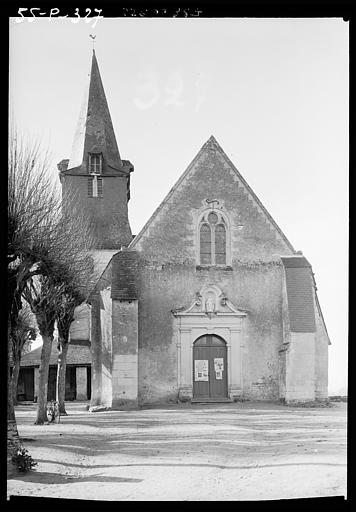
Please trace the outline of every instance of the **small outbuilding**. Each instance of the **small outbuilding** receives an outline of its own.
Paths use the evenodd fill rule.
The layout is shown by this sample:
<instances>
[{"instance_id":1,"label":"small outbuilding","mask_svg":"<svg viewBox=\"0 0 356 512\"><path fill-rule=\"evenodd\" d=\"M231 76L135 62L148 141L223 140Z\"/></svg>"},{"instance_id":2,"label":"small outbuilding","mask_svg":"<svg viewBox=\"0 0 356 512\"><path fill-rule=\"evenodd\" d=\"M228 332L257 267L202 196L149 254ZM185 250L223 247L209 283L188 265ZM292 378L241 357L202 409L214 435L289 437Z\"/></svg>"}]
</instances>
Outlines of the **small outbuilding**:
<instances>
[{"instance_id":1,"label":"small outbuilding","mask_svg":"<svg viewBox=\"0 0 356 512\"><path fill-rule=\"evenodd\" d=\"M69 345L67 354L66 383L65 400L69 401L74 400L86 400L91 398L91 360L90 343L86 341L72 341ZM38 395L39 371L42 345L22 357L18 381L17 396L18 401L33 401ZM56 393L57 361L58 359L57 343L53 342L50 360L47 399L54 400Z\"/></svg>"}]
</instances>

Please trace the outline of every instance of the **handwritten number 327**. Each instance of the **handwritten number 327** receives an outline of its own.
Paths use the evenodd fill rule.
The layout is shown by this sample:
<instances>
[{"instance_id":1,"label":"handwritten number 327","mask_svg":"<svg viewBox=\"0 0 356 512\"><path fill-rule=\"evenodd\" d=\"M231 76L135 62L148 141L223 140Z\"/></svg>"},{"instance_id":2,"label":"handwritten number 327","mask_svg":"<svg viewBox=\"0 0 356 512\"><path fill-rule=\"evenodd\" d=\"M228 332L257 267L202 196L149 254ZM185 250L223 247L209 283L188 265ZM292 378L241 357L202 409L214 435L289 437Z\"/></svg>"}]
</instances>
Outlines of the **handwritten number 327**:
<instances>
[{"instance_id":1,"label":"handwritten number 327","mask_svg":"<svg viewBox=\"0 0 356 512\"><path fill-rule=\"evenodd\" d=\"M164 83L160 86L158 82L158 78L152 74L141 75L140 83L136 86L136 95L134 99L134 104L141 109L148 109L158 102L162 95L164 105L182 106L184 102L182 98L183 88L183 81L181 75L177 72L173 72ZM202 89L202 78L206 78L202 76L195 81L197 109L205 98L205 95Z\"/></svg>"}]
</instances>

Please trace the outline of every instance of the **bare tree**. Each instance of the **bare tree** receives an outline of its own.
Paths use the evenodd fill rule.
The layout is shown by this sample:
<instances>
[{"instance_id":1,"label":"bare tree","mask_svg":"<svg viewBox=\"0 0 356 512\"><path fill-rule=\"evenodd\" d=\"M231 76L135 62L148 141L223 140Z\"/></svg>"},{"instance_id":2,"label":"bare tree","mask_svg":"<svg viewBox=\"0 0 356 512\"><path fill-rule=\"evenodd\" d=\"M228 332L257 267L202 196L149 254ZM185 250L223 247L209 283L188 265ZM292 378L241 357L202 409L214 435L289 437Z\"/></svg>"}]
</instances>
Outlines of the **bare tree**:
<instances>
[{"instance_id":1,"label":"bare tree","mask_svg":"<svg viewBox=\"0 0 356 512\"><path fill-rule=\"evenodd\" d=\"M36 339L37 331L37 325L30 309L26 303L24 303L19 313L15 324L12 325L11 339L12 359L12 380L13 400L15 405L17 402L17 388L22 353L26 353L26 347L28 347L32 341Z\"/></svg>"},{"instance_id":2,"label":"bare tree","mask_svg":"<svg viewBox=\"0 0 356 512\"><path fill-rule=\"evenodd\" d=\"M93 227L79 212L74 222L62 211L58 191L49 177L47 156L41 157L39 146L26 145L18 139L16 133L12 133L10 138L9 157L9 181L8 212L9 221L8 236L8 301L9 305L8 324L9 339L22 307L21 296L26 300L36 318L38 327L43 341L39 377L39 388L36 424L41 424L47 420L46 411L49 365L56 316L65 317L57 314L65 303L72 303L68 298L69 289L76 302L78 293L84 294L82 278L90 250L94 242ZM9 390L8 418L13 428L14 438L18 438L12 395ZM72 306L68 306L67 317L73 316L71 312ZM8 373L9 389L12 388L9 369ZM77 198L68 198L75 206ZM62 334L68 341L68 337L61 327Z\"/></svg>"},{"instance_id":3,"label":"bare tree","mask_svg":"<svg viewBox=\"0 0 356 512\"><path fill-rule=\"evenodd\" d=\"M47 221L48 216L60 211L60 196L53 181L48 173L49 163L49 153L42 154L40 145L26 142L17 134L15 129L11 127L9 140L8 163L8 238L7 257L8 293L8 362L12 352L11 335L22 307L21 296L28 280L41 273L41 263L45 248L47 237L51 235L50 226ZM21 446L18 434L14 408L10 367L8 363L8 404L7 408L8 426L8 456Z\"/></svg>"},{"instance_id":4,"label":"bare tree","mask_svg":"<svg viewBox=\"0 0 356 512\"><path fill-rule=\"evenodd\" d=\"M66 263L66 275L61 276L66 285L62 295L62 299L57 309L57 313L56 317L59 337L58 338L58 360L56 390L56 399L59 403L60 414L64 415L67 414L65 408L65 388L66 366L69 339L70 327L74 317L75 308L84 302L87 297L94 274L93 260L90 256L90 251L95 243L94 231L93 224L82 214L78 212L74 221L67 217L63 217L66 228L66 242L64 254L62 254L62 258Z\"/></svg>"},{"instance_id":5,"label":"bare tree","mask_svg":"<svg viewBox=\"0 0 356 512\"><path fill-rule=\"evenodd\" d=\"M39 386L37 406L37 415L35 424L43 424L47 419L46 407L47 403L48 378L50 357L51 353L57 308L60 301L64 286L62 282L51 274L32 277L27 283L23 291L23 296L30 306L32 311L36 317L39 331L43 341L39 371Z\"/></svg>"},{"instance_id":6,"label":"bare tree","mask_svg":"<svg viewBox=\"0 0 356 512\"><path fill-rule=\"evenodd\" d=\"M78 214L74 221L62 213L59 217L55 216L51 219L55 226L47 240L46 252L41 262L41 276L36 276L28 280L23 292L23 296L29 304L36 318L40 333L43 340L39 373L39 390L38 395L36 424L42 424L47 420L46 411L49 365L53 339L55 321L57 320L59 335L59 365L57 376L59 388L56 396L62 403L62 411L64 407L65 375L67 346L70 323L73 319L74 308L84 300L87 277L92 266L91 260L88 256L88 252L94 242L93 227L85 217Z\"/></svg>"},{"instance_id":7,"label":"bare tree","mask_svg":"<svg viewBox=\"0 0 356 512\"><path fill-rule=\"evenodd\" d=\"M75 308L82 302L82 297L74 289L68 289L66 293L62 295L62 302L60 306L57 310L57 315L58 339L58 343L57 347L58 351L57 381L56 382L56 400L59 404L59 411L61 415L67 415L65 407L65 394L66 374L67 354L68 350L70 326L73 321Z\"/></svg>"}]
</instances>

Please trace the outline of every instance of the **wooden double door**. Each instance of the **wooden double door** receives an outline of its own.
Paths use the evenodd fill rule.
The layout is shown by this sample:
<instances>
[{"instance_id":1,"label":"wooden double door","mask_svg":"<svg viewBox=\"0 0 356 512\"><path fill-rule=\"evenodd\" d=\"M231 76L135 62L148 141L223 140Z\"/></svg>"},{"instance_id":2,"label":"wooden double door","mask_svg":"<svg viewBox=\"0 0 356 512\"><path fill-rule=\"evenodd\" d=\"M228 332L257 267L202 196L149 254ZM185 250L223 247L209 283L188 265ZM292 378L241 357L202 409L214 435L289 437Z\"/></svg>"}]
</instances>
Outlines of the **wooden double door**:
<instances>
[{"instance_id":1,"label":"wooden double door","mask_svg":"<svg viewBox=\"0 0 356 512\"><path fill-rule=\"evenodd\" d=\"M193 398L196 400L213 400L226 399L228 395L227 370L227 349L225 341L220 337L213 335L205 335L196 340L193 347Z\"/></svg>"}]
</instances>

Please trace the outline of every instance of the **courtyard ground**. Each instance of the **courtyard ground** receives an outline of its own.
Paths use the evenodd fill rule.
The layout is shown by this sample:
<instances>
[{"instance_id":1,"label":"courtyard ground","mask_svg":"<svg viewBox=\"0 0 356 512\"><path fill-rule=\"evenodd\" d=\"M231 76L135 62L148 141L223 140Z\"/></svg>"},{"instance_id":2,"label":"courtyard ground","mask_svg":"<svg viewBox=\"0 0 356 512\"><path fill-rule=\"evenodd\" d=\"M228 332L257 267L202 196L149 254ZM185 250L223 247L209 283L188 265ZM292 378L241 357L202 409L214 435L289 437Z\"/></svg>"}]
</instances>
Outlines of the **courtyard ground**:
<instances>
[{"instance_id":1,"label":"courtyard ground","mask_svg":"<svg viewBox=\"0 0 356 512\"><path fill-rule=\"evenodd\" d=\"M261 500L310 497L346 496L346 403L333 403L331 407L315 408L291 407L270 403L250 403L194 405L177 405L165 407L155 407L133 411L110 411L90 413L86 410L86 403L67 403L68 417L62 417L59 424L35 426L35 404L19 405L16 410L19 431L29 452L38 463L35 470L24 475L12 470L8 473L8 497L12 495L97 500L157 501L166 500L186 501L195 500Z\"/></svg>"}]
</instances>

